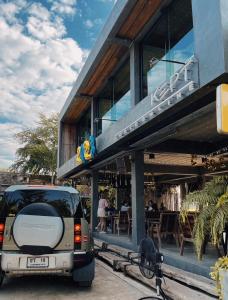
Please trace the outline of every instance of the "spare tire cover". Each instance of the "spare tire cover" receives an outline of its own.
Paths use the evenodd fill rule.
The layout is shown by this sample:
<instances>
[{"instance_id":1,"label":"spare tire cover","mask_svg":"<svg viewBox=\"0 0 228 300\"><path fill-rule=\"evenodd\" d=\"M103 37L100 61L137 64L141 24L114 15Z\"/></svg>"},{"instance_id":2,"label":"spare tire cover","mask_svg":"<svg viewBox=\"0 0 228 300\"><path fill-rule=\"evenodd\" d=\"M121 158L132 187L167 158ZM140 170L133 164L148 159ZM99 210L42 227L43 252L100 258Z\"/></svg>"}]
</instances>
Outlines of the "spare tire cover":
<instances>
[{"instance_id":1,"label":"spare tire cover","mask_svg":"<svg viewBox=\"0 0 228 300\"><path fill-rule=\"evenodd\" d=\"M56 209L50 205L45 203L33 203L23 208L18 214L15 219L13 227L13 236L16 243L18 247L27 246L40 246L52 248L55 248L62 238L64 228L62 219L59 215Z\"/></svg>"}]
</instances>

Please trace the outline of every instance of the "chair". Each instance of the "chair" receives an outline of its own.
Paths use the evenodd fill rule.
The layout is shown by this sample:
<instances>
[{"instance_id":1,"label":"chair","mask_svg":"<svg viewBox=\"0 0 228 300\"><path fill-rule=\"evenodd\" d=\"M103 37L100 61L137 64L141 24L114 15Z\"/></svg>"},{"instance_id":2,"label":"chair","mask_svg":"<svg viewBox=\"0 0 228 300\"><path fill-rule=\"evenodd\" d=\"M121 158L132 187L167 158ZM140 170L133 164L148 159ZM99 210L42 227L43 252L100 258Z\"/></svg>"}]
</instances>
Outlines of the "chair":
<instances>
[{"instance_id":1,"label":"chair","mask_svg":"<svg viewBox=\"0 0 228 300\"><path fill-rule=\"evenodd\" d=\"M132 224L131 209L127 210L129 211L124 212L120 211L117 217L115 217L114 222L114 235L116 232L116 228L117 230L118 235L120 235L120 231L127 231L129 236L130 233L131 225Z\"/></svg>"},{"instance_id":2,"label":"chair","mask_svg":"<svg viewBox=\"0 0 228 300\"><path fill-rule=\"evenodd\" d=\"M152 223L152 236L158 238L158 242L159 248L161 248L162 242L162 238L167 238L167 236L173 236L175 240L177 245L179 245L179 240L178 221L178 213L176 212L162 212L164 213L160 213L160 219L153 222Z\"/></svg>"},{"instance_id":3,"label":"chair","mask_svg":"<svg viewBox=\"0 0 228 300\"><path fill-rule=\"evenodd\" d=\"M189 213L186 217L184 222L180 220L180 227L181 231L180 236L180 255L183 256L184 250L184 246L185 242L189 242L193 243L194 242L193 235L193 230L195 222L196 216L196 214L194 213Z\"/></svg>"},{"instance_id":4,"label":"chair","mask_svg":"<svg viewBox=\"0 0 228 300\"><path fill-rule=\"evenodd\" d=\"M157 224L158 222L159 224L160 218L160 212L158 211L154 212L156 211L146 211L145 214L145 228L148 233L152 236L153 230L153 225Z\"/></svg>"}]
</instances>

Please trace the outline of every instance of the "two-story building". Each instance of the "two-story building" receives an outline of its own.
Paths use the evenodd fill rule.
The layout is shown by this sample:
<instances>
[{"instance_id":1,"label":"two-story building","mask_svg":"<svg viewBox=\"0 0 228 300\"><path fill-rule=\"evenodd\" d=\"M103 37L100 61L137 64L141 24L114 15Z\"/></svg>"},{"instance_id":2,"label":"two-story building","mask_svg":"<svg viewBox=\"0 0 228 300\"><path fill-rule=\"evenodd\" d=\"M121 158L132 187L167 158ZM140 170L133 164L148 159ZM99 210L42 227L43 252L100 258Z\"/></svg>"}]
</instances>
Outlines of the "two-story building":
<instances>
[{"instance_id":1,"label":"two-story building","mask_svg":"<svg viewBox=\"0 0 228 300\"><path fill-rule=\"evenodd\" d=\"M216 174L227 172L228 138L217 131L216 110L216 88L223 83L228 83L228 0L118 0L109 17L73 87L60 114L59 131L58 177L76 179L80 177L91 178L92 198L92 229L96 226L97 221L96 217L98 202L98 185L107 182L117 189L117 199L125 191L124 197L130 198L132 210L132 233L128 246L135 249L145 234L144 218L145 202L145 191L150 189L156 193L156 185L161 190L161 186L179 186L180 190L169 205L169 209L178 210L180 205L178 197L186 192L186 186L194 185ZM76 162L76 149L88 135L94 135L96 139L97 153L94 159L85 164Z\"/></svg>"}]
</instances>

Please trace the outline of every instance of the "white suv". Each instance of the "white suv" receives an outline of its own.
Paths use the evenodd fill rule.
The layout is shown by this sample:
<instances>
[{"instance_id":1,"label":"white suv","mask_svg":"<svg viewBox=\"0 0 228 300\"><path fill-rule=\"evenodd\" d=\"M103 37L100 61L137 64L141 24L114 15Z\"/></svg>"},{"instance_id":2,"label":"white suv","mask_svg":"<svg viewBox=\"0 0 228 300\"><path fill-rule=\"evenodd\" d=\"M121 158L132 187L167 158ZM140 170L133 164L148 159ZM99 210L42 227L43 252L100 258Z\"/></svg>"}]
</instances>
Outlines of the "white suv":
<instances>
[{"instance_id":1,"label":"white suv","mask_svg":"<svg viewBox=\"0 0 228 300\"><path fill-rule=\"evenodd\" d=\"M78 191L70 187L16 185L8 188L5 192L2 199L0 207L0 283L1 285L5 276L47 274L55 274L72 276L74 281L81 286L91 286L95 271L95 267L93 245L93 241L89 231L89 226L83 215L83 210Z\"/></svg>"}]
</instances>

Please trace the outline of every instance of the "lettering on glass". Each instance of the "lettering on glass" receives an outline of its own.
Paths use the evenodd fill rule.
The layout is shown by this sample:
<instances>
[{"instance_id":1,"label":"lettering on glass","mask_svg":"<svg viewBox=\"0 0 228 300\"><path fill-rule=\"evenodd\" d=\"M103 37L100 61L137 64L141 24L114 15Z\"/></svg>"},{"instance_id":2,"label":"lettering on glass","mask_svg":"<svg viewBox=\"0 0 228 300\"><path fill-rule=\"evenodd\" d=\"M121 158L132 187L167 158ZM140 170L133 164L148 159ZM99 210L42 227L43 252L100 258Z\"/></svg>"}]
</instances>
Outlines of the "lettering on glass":
<instances>
[{"instance_id":1,"label":"lettering on glass","mask_svg":"<svg viewBox=\"0 0 228 300\"><path fill-rule=\"evenodd\" d=\"M193 55L176 73L171 76L169 80L163 83L152 93L150 97L151 103L152 108L148 112L141 116L128 126L116 134L117 139L121 138L125 136L136 129L152 119L156 116L182 99L193 92L198 86L198 77L196 82L193 77L193 68L198 62L196 58Z\"/></svg>"}]
</instances>

